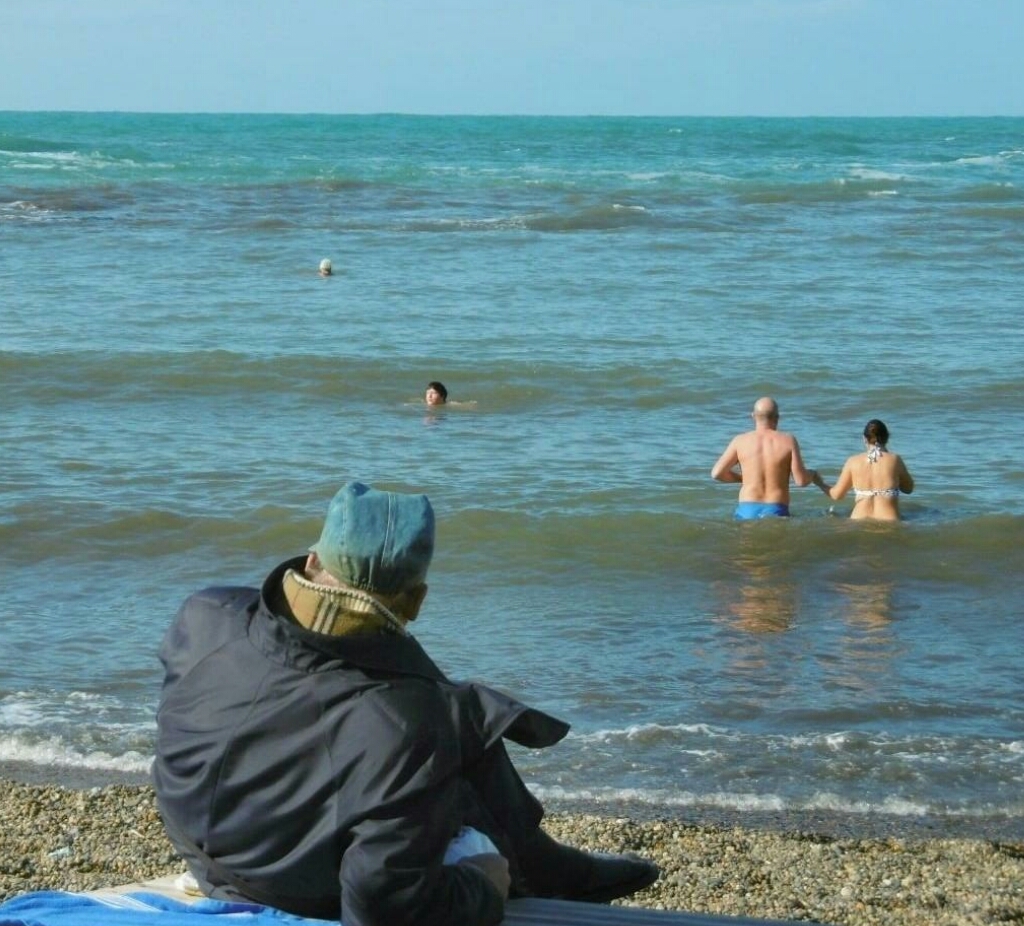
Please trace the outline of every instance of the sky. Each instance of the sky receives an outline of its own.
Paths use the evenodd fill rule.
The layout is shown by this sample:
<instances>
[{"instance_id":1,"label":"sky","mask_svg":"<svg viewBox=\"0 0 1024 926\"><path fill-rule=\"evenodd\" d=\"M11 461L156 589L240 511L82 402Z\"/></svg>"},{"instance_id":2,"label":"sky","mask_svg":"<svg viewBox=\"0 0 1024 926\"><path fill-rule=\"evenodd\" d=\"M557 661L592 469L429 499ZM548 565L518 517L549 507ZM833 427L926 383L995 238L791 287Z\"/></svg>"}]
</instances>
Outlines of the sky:
<instances>
[{"instance_id":1,"label":"sky","mask_svg":"<svg viewBox=\"0 0 1024 926\"><path fill-rule=\"evenodd\" d=\"M89 111L613 115L863 116L1024 115L1024 0L0 0L0 110L82 110Z\"/></svg>"}]
</instances>

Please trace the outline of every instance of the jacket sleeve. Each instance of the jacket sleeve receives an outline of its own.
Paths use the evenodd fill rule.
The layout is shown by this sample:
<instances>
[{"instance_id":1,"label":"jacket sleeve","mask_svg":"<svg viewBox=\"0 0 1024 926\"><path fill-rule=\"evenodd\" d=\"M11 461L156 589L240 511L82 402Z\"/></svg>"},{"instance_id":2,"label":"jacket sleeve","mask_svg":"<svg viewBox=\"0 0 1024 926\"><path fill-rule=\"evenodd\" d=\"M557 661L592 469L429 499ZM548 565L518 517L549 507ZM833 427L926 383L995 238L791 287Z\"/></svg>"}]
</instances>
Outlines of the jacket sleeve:
<instances>
[{"instance_id":1,"label":"jacket sleeve","mask_svg":"<svg viewBox=\"0 0 1024 926\"><path fill-rule=\"evenodd\" d=\"M555 744L565 737L570 728L569 724L542 711L529 707L511 696L485 685L475 682L455 686L456 695L453 700L459 707L458 727L463 730L464 743L467 732L475 738L483 749L489 748L499 739L504 737L532 749L547 747Z\"/></svg>"},{"instance_id":2,"label":"jacket sleeve","mask_svg":"<svg viewBox=\"0 0 1024 926\"><path fill-rule=\"evenodd\" d=\"M466 807L458 737L434 685L416 691L390 692L388 699L373 699L376 710L361 710L361 729L347 731L347 737L356 737L365 746L346 772L346 790L356 784L366 798L364 815L341 826L352 836L341 862L342 922L347 926L496 926L504 917L504 900L486 876L470 865L442 865L445 849L462 824Z\"/></svg>"}]
</instances>

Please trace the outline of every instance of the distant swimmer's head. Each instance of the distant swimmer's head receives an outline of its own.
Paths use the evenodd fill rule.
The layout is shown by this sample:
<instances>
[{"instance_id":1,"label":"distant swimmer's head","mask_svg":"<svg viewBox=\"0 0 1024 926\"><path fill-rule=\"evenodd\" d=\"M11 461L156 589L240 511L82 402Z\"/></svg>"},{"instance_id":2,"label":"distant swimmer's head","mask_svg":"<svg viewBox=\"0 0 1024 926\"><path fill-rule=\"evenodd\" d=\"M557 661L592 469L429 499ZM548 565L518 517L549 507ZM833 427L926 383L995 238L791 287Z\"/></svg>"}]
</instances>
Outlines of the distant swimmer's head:
<instances>
[{"instance_id":1,"label":"distant swimmer's head","mask_svg":"<svg viewBox=\"0 0 1024 926\"><path fill-rule=\"evenodd\" d=\"M332 264L330 260L325 258L320 261L319 268L319 274L322 276L327 276L332 275Z\"/></svg>"},{"instance_id":2,"label":"distant swimmer's head","mask_svg":"<svg viewBox=\"0 0 1024 926\"><path fill-rule=\"evenodd\" d=\"M778 422L779 418L779 411L778 406L774 399L767 397L761 397L755 403L752 412L752 417L758 422L764 422L770 424L774 424Z\"/></svg>"},{"instance_id":3,"label":"distant swimmer's head","mask_svg":"<svg viewBox=\"0 0 1024 926\"><path fill-rule=\"evenodd\" d=\"M430 406L444 405L447 401L448 395L448 389L439 381L432 381L427 384L424 399L425 403Z\"/></svg>"},{"instance_id":4,"label":"distant swimmer's head","mask_svg":"<svg viewBox=\"0 0 1024 926\"><path fill-rule=\"evenodd\" d=\"M871 419L866 423L863 433L864 439L869 446L875 446L885 449L889 439L889 433L886 425L880 419Z\"/></svg>"}]
</instances>

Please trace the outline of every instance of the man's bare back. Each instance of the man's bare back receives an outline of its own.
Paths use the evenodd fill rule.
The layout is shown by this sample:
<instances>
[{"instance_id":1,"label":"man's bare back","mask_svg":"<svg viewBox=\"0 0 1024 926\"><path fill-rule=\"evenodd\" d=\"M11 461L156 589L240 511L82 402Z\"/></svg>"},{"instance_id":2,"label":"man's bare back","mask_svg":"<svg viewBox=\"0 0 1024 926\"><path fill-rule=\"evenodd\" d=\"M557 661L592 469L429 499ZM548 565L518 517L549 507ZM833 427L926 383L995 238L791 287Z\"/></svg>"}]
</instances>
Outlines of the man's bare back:
<instances>
[{"instance_id":1,"label":"man's bare back","mask_svg":"<svg viewBox=\"0 0 1024 926\"><path fill-rule=\"evenodd\" d=\"M769 397L763 397L756 402L752 414L756 429L734 437L711 471L712 478L723 482L740 483L738 517L743 502L782 507L768 514L788 514L790 478L798 486L803 487L814 482L816 472L805 467L797 439L791 434L777 430L779 415L777 403Z\"/></svg>"}]
</instances>

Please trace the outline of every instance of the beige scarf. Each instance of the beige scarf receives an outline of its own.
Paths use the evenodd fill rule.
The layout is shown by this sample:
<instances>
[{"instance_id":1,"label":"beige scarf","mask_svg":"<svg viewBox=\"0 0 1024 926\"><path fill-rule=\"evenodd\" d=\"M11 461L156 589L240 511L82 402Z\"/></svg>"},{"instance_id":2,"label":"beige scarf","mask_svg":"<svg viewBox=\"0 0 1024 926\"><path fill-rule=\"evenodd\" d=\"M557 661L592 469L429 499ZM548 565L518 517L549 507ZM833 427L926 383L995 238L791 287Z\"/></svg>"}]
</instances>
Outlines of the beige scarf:
<instances>
[{"instance_id":1,"label":"beige scarf","mask_svg":"<svg viewBox=\"0 0 1024 926\"><path fill-rule=\"evenodd\" d=\"M282 583L283 593L292 613L300 625L314 632L334 636L388 633L406 634L405 623L382 603L369 594L353 588L329 586L313 582L290 568L285 574Z\"/></svg>"}]
</instances>

